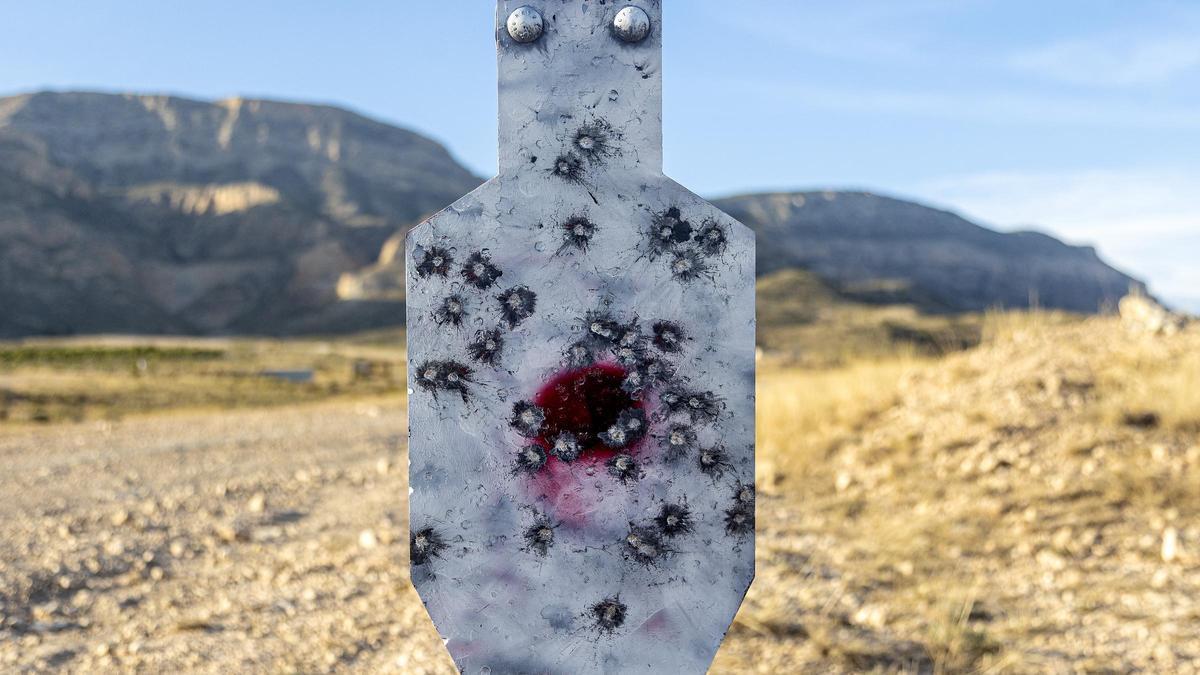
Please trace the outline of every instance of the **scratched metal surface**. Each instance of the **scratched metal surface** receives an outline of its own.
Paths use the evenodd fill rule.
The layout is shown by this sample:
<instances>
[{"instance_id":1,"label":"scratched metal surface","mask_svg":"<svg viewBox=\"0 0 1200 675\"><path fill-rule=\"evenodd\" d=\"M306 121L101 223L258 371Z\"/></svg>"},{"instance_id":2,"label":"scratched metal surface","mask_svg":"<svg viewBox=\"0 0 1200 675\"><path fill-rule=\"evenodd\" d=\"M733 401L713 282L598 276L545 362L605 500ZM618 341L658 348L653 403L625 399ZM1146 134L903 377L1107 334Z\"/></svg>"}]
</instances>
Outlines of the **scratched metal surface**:
<instances>
[{"instance_id":1,"label":"scratched metal surface","mask_svg":"<svg viewBox=\"0 0 1200 675\"><path fill-rule=\"evenodd\" d=\"M413 581L458 667L469 673L705 672L754 575L754 244L752 232L662 174L661 77L661 9L658 0L626 2L499 1L496 18L500 95L500 175L412 231L406 243L410 376L410 508ZM615 14L630 3L647 11L653 28L645 40L629 45L611 31ZM506 26L511 11L528 4L544 14L544 33L530 44L513 41Z\"/></svg>"}]
</instances>

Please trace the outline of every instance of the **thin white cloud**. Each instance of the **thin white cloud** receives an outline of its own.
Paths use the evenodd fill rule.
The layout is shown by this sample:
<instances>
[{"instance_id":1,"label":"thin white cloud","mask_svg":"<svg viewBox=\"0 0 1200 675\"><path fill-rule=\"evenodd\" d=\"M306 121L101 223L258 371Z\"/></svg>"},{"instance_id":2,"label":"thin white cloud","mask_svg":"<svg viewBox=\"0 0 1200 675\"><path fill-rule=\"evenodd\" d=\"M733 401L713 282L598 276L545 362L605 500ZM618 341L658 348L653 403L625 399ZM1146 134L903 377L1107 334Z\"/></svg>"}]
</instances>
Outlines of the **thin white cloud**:
<instances>
[{"instance_id":1,"label":"thin white cloud","mask_svg":"<svg viewBox=\"0 0 1200 675\"><path fill-rule=\"evenodd\" d=\"M1116 87L1165 84L1185 74L1200 71L1200 38L1194 32L1183 35L1124 35L1116 33L1088 38L1067 40L1014 53L1009 64L1018 70L1065 83L1093 86Z\"/></svg>"},{"instance_id":2,"label":"thin white cloud","mask_svg":"<svg viewBox=\"0 0 1200 675\"><path fill-rule=\"evenodd\" d=\"M1150 281L1153 290L1178 303L1191 304L1200 292L1200 191L1200 172L1183 170L1131 169L1057 172L992 172L927 181L910 187L911 192L954 207L979 220L1006 229L1038 229L1055 234L1072 243L1097 245L1103 257L1125 270Z\"/></svg>"}]
</instances>

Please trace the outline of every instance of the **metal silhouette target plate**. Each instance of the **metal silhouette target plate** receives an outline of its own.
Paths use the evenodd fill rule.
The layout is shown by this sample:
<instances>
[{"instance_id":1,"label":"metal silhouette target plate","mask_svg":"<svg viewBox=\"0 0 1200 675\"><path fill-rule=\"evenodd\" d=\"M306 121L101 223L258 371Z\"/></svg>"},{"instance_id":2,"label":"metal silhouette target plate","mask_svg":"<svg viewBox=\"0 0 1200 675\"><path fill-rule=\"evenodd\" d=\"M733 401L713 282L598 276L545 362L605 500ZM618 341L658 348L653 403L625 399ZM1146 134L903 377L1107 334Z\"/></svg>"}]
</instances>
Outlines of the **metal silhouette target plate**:
<instances>
[{"instance_id":1,"label":"metal silhouette target plate","mask_svg":"<svg viewBox=\"0 0 1200 675\"><path fill-rule=\"evenodd\" d=\"M752 232L662 174L660 2L543 2L500 2L496 16L500 85L500 175L413 230L407 240L411 560L413 581L457 665L467 673L703 672L710 663L754 575L754 384L755 380L754 243Z\"/></svg>"}]
</instances>

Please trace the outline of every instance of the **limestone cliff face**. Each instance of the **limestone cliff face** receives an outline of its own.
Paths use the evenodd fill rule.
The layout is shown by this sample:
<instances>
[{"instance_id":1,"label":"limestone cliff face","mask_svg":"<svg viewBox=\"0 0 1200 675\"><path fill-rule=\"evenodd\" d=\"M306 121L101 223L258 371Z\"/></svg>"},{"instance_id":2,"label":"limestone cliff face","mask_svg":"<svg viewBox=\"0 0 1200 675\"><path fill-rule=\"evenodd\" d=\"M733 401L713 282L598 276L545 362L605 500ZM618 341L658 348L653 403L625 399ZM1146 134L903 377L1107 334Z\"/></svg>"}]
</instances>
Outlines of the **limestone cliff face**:
<instances>
[{"instance_id":1,"label":"limestone cliff face","mask_svg":"<svg viewBox=\"0 0 1200 675\"><path fill-rule=\"evenodd\" d=\"M339 302L336 285L343 275L374 263L387 239L475 187L479 182L437 143L413 133L331 107L236 99L211 103L171 97L44 92L0 101L0 336L108 331L166 333L290 332L361 327L400 319L399 306Z\"/></svg>"},{"instance_id":2,"label":"limestone cliff face","mask_svg":"<svg viewBox=\"0 0 1200 675\"><path fill-rule=\"evenodd\" d=\"M217 334L335 332L403 322L403 233L481 183L440 145L417 134L332 107L240 99L206 102L169 97L80 93L42 93L0 99L0 337L105 332ZM861 193L830 192L750 195L717 201L718 206L757 231L760 275L791 266L812 270L839 290L865 299L900 300L947 311L1038 305L1087 312L1111 308L1137 282L1103 263L1092 249L1073 247L1036 233L1001 234L918 204Z\"/></svg>"}]
</instances>

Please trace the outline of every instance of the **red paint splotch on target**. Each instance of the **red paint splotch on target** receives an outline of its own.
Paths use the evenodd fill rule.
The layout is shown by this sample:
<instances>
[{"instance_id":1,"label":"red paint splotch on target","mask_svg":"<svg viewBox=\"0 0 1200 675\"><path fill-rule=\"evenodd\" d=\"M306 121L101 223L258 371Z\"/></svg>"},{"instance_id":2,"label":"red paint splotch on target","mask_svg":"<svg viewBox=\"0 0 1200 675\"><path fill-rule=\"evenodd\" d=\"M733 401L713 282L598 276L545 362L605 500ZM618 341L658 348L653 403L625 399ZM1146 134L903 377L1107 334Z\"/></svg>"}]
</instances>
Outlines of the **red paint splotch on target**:
<instances>
[{"instance_id":1,"label":"red paint splotch on target","mask_svg":"<svg viewBox=\"0 0 1200 675\"><path fill-rule=\"evenodd\" d=\"M547 463L531 480L531 487L549 506L554 518L568 525L585 526L597 499L602 494L593 487L598 480L609 489L620 487L619 481L608 475L605 463L620 452L637 458L645 447L645 433L636 440L619 448L609 447L602 439L602 434L610 430L623 412L644 410L644 402L635 398L621 387L629 372L616 363L596 363L589 366L560 372L548 381L535 395L533 402L543 410L545 417L541 433L536 440L548 453ZM567 462L551 454L556 439L564 432L575 435L581 453L576 461Z\"/></svg>"}]
</instances>

